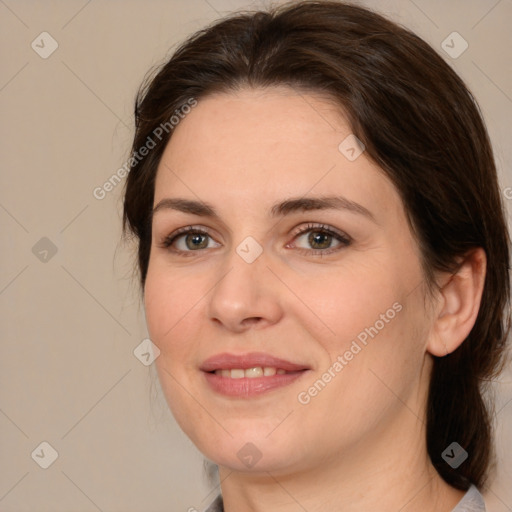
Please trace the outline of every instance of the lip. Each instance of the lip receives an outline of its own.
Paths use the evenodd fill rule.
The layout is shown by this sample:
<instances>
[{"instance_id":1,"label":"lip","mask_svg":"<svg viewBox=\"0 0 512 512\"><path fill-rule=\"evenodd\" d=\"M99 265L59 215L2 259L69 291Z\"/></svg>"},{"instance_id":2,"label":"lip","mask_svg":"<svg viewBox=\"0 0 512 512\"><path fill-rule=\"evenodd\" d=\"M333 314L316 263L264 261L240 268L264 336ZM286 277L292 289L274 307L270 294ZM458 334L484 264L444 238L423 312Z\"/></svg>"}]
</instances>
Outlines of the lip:
<instances>
[{"instance_id":1,"label":"lip","mask_svg":"<svg viewBox=\"0 0 512 512\"><path fill-rule=\"evenodd\" d=\"M238 355L227 353L222 353L211 357L204 361L200 368L203 372L210 372L221 369L247 369L255 367L272 367L284 369L286 371L293 372L311 369L306 365L292 362L263 353L257 352Z\"/></svg>"},{"instance_id":2,"label":"lip","mask_svg":"<svg viewBox=\"0 0 512 512\"><path fill-rule=\"evenodd\" d=\"M307 365L292 362L263 353L254 352L240 355L225 353L216 355L204 361L200 368L208 384L215 392L229 397L248 398L257 396L262 394L288 385L308 373L310 369ZM290 373L262 377L234 379L217 375L213 372L220 369L246 369L254 367L273 367L282 369Z\"/></svg>"}]
</instances>

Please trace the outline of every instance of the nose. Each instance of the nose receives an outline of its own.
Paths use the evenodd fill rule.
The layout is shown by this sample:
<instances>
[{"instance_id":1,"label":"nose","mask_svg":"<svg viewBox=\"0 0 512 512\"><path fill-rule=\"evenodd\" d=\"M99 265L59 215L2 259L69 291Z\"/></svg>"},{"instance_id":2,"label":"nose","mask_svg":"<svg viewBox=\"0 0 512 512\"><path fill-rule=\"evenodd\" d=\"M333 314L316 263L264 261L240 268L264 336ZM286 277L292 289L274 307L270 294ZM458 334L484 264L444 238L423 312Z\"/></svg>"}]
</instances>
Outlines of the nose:
<instances>
[{"instance_id":1,"label":"nose","mask_svg":"<svg viewBox=\"0 0 512 512\"><path fill-rule=\"evenodd\" d=\"M268 262L264 252L254 261L250 263L244 260L234 249L226 259L220 277L209 296L209 316L212 321L230 331L239 333L251 328L262 328L277 323L282 316L281 296L282 292L279 287L279 281L267 266Z\"/></svg>"}]
</instances>

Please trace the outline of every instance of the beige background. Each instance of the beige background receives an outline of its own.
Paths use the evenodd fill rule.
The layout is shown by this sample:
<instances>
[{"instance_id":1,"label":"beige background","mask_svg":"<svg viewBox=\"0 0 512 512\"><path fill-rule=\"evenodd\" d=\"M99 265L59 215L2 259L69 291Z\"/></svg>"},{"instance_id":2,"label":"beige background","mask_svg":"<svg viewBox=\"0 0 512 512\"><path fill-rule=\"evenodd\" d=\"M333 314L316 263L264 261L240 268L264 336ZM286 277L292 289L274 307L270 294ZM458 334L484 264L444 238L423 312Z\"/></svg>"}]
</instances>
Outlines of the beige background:
<instances>
[{"instance_id":1,"label":"beige background","mask_svg":"<svg viewBox=\"0 0 512 512\"><path fill-rule=\"evenodd\" d=\"M177 42L230 10L263 4L241 0L111 1L26 1L0 0L0 45L2 61L0 83L2 175L0 196L2 236L0 295L2 315L0 373L0 511L112 511L187 511L191 506L201 510L218 492L203 478L202 457L176 425L152 380L155 368L144 366L132 353L147 335L136 282L131 280L131 256L120 240L121 184L99 201L92 194L125 162L131 141L133 100L139 83L150 66L161 63ZM362 3L382 11L427 39L465 79L482 106L494 146L504 194L512 199L512 184L510 126L512 110L511 38L512 2L508 0L369 0ZM498 475L485 494L490 512L512 511L512 372L509 367L496 386L497 404ZM470 44L467 50L455 60L441 49L442 41L455 30ZM30 455L46 440L59 454L49 469L42 469ZM30 46L44 30L58 42L58 49L44 60Z\"/></svg>"}]
</instances>

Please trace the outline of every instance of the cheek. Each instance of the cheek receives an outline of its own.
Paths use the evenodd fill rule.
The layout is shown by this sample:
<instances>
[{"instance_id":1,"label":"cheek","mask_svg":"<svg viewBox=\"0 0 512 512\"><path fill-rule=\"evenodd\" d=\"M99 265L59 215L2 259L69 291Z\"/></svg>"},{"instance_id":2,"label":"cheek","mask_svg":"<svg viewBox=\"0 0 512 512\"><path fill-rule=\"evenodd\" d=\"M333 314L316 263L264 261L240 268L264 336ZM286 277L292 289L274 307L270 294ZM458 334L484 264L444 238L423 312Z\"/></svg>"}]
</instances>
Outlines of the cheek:
<instances>
[{"instance_id":1,"label":"cheek","mask_svg":"<svg viewBox=\"0 0 512 512\"><path fill-rule=\"evenodd\" d=\"M340 334L330 342L323 341L329 355L313 380L304 384L300 402L304 412L302 428L305 432L314 431L318 418L328 417L325 435L339 436L339 430L343 429L343 442L353 443L365 432L377 428L379 424L384 424L401 411L406 403L412 400L411 396L418 390L424 356L420 334L415 324L417 317L415 307L398 294L399 300L390 303L391 309L386 308L393 297L384 296L384 300L379 302L375 297L365 303L365 308L355 308L358 318L345 312L340 316L337 326ZM414 411L419 410L420 404L411 406ZM382 313L387 322L378 317Z\"/></svg>"},{"instance_id":2,"label":"cheek","mask_svg":"<svg viewBox=\"0 0 512 512\"><path fill-rule=\"evenodd\" d=\"M200 307L200 299L204 294L194 279L181 277L170 269L150 264L147 275L144 294L144 305L147 325L150 337L164 355L169 351L179 347L179 340L186 339L186 329L190 322L190 317L194 317L194 306Z\"/></svg>"},{"instance_id":3,"label":"cheek","mask_svg":"<svg viewBox=\"0 0 512 512\"><path fill-rule=\"evenodd\" d=\"M197 312L193 306L200 307L200 291L190 278L180 278L176 273L162 265L153 263L149 265L144 292L144 303L147 326L151 341L160 349L160 354L155 363L162 389L170 409L178 423L184 431L189 432L193 431L195 418L200 417L201 411L196 410L194 402L188 393L184 393L184 389L193 389L194 383L190 381L191 354L196 348L190 341L198 336L194 329L197 325Z\"/></svg>"},{"instance_id":4,"label":"cheek","mask_svg":"<svg viewBox=\"0 0 512 512\"><path fill-rule=\"evenodd\" d=\"M398 392L403 391L418 378L424 358L427 327L422 298L423 289L416 284L421 281L419 273L411 272L406 280L401 272L391 264L368 267L358 272L340 272L335 281L325 282L323 287L315 286L309 298L323 321L333 331L328 335L322 337L321 342L326 353L318 372L322 373L331 369L337 376L332 389L337 388L343 392L349 389L354 390L340 400L356 406L378 402L383 393L391 393L385 385ZM332 366L336 360L340 363L333 371Z\"/></svg>"},{"instance_id":5,"label":"cheek","mask_svg":"<svg viewBox=\"0 0 512 512\"><path fill-rule=\"evenodd\" d=\"M390 272L383 271L381 266L373 269L367 268L363 270L353 271L346 269L315 287L307 297L313 302L315 308L326 325L330 326L333 349L343 345L359 336L362 341L371 333L376 334L375 329L380 333L386 331L391 323L396 323L396 318L401 315L397 310L401 309L400 298L402 294L400 285L392 278Z\"/></svg>"}]
</instances>

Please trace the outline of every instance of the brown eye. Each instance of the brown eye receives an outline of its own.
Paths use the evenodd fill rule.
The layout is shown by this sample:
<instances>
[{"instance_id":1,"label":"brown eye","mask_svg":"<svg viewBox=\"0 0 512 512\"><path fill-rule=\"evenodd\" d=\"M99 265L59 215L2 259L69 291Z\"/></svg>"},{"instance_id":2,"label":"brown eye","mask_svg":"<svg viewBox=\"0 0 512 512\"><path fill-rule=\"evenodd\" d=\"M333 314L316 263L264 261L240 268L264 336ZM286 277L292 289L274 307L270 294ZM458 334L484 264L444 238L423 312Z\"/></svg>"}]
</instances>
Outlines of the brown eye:
<instances>
[{"instance_id":1,"label":"brown eye","mask_svg":"<svg viewBox=\"0 0 512 512\"><path fill-rule=\"evenodd\" d=\"M208 244L210 240L213 241L208 232L201 229L190 226L190 227L183 228L165 238L160 246L169 249L179 253L190 252L194 252L199 250L208 248Z\"/></svg>"},{"instance_id":2,"label":"brown eye","mask_svg":"<svg viewBox=\"0 0 512 512\"><path fill-rule=\"evenodd\" d=\"M192 234L186 234L184 240L185 240L185 244L187 248L192 250L205 248L208 246L207 237L209 236L201 233L196 233ZM205 242L206 239L206 244Z\"/></svg>"},{"instance_id":3,"label":"brown eye","mask_svg":"<svg viewBox=\"0 0 512 512\"><path fill-rule=\"evenodd\" d=\"M294 246L308 254L319 255L329 254L336 251L351 244L351 239L347 236L337 232L325 226L308 225L297 233L294 240L304 238L307 246L297 246L294 241ZM337 242L335 246L332 246L333 242Z\"/></svg>"},{"instance_id":4,"label":"brown eye","mask_svg":"<svg viewBox=\"0 0 512 512\"><path fill-rule=\"evenodd\" d=\"M331 235L325 232L319 231L311 231L308 235L308 242L313 248L318 249L327 249L331 244L333 239L333 235Z\"/></svg>"}]
</instances>

